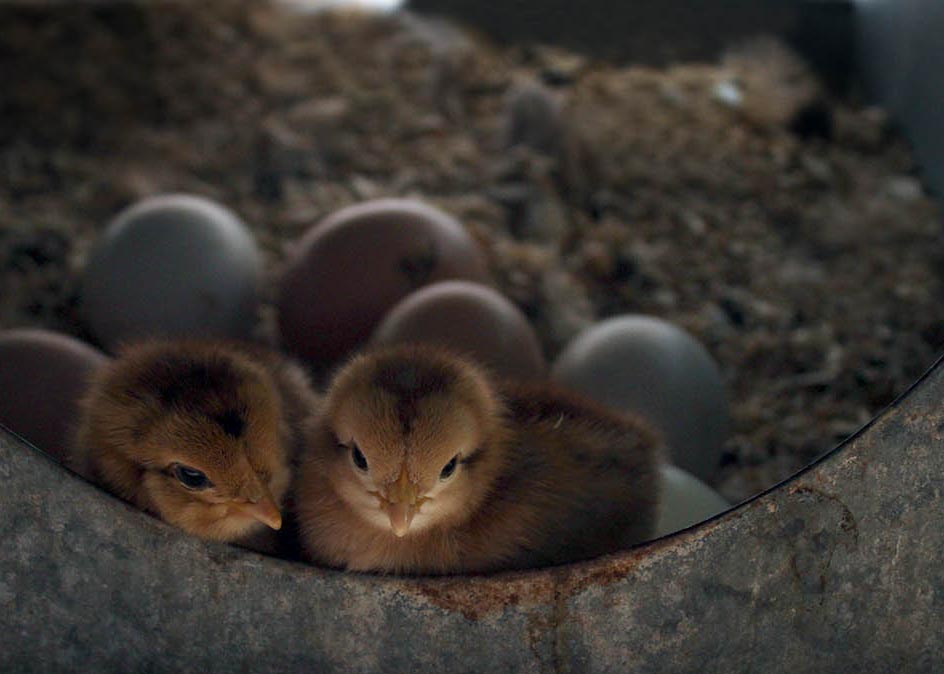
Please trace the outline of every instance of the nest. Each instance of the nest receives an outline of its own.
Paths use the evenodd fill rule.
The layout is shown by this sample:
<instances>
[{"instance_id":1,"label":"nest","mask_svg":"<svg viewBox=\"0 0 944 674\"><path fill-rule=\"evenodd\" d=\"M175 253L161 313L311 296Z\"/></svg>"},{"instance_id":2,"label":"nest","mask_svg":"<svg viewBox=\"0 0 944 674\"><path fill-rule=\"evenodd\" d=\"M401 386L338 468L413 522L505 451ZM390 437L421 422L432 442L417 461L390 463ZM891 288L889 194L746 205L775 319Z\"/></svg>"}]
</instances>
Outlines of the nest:
<instances>
[{"instance_id":1,"label":"nest","mask_svg":"<svg viewBox=\"0 0 944 674\"><path fill-rule=\"evenodd\" d=\"M944 341L940 212L924 192L907 145L893 133L881 111L829 96L800 58L769 38L734 47L717 63L683 64L661 69L606 63L551 47L498 47L479 36L412 16L340 12L306 15L265 3L124 2L115 4L1 7L0 78L7 83L0 111L0 327L41 326L89 338L77 308L80 273L90 244L118 210L143 197L176 190L215 198L241 215L257 236L273 280L290 244L325 214L358 201L385 196L420 197L459 217L486 249L497 286L529 315L549 360L582 328L613 314L642 312L673 321L699 338L720 363L728 388L734 426L713 484L728 498L737 501L784 478L859 428L930 365ZM271 305L260 314L259 337L275 342Z\"/></svg>"}]
</instances>

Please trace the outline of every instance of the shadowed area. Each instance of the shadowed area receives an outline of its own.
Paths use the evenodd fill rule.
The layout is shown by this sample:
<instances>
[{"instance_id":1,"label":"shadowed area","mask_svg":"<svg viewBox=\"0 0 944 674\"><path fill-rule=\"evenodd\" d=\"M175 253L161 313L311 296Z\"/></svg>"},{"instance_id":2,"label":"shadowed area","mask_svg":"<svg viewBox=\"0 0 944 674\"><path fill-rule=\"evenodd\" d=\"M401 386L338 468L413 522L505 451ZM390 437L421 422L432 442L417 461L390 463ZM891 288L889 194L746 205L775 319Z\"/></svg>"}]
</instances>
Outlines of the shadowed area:
<instances>
[{"instance_id":1,"label":"shadowed area","mask_svg":"<svg viewBox=\"0 0 944 674\"><path fill-rule=\"evenodd\" d=\"M917 386L856 437L792 480L715 520L640 548L584 564L489 577L424 579L345 574L277 560L191 538L97 490L7 433L0 434L0 474L6 489L0 504L0 531L9 552L0 561L0 665L4 672L38 669L183 671L314 668L321 672L494 671L677 672L738 669L749 652L756 671L937 671L944 662L940 553L944 540L941 502L944 456L939 450L944 419L944 367L939 363ZM811 660L811 653L829 653L828 661Z\"/></svg>"}]
</instances>

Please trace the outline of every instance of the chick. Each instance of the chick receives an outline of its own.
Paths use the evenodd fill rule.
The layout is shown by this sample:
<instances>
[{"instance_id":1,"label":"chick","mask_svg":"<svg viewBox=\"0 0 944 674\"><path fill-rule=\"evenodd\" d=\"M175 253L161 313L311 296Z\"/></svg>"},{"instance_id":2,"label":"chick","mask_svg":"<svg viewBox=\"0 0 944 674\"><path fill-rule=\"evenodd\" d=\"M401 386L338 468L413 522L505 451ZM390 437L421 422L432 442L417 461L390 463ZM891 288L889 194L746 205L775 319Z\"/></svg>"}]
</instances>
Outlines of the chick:
<instances>
[{"instance_id":1,"label":"chick","mask_svg":"<svg viewBox=\"0 0 944 674\"><path fill-rule=\"evenodd\" d=\"M81 474L141 508L190 533L206 539L236 543L265 552L278 552L279 540L275 531L283 527L280 507L287 498L295 462L304 443L308 421L319 403L304 373L294 365L259 347L211 341L167 340L132 345L97 373L83 402L75 445L68 464Z\"/></svg>"},{"instance_id":2,"label":"chick","mask_svg":"<svg viewBox=\"0 0 944 674\"><path fill-rule=\"evenodd\" d=\"M372 351L356 357L333 378L314 430L309 457L301 464L296 488L299 537L308 560L354 570L426 574L481 572L565 563L612 552L650 537L657 514L659 439L641 420L617 414L546 383L504 383L497 387L478 366L443 350L416 345Z\"/></svg>"}]
</instances>

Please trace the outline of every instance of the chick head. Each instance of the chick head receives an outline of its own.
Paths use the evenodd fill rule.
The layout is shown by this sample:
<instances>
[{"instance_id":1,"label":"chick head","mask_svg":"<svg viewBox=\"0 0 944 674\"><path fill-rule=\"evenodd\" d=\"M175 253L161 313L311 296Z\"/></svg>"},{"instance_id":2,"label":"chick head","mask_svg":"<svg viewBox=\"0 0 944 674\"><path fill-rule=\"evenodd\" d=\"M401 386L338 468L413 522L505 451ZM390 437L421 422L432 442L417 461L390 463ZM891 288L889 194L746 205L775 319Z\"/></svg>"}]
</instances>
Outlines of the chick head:
<instances>
[{"instance_id":1,"label":"chick head","mask_svg":"<svg viewBox=\"0 0 944 674\"><path fill-rule=\"evenodd\" d=\"M118 360L99 397L87 401L102 444L136 466L146 501L163 519L188 532L212 540L231 541L265 525L279 530L282 520L278 505L288 488L291 475L282 441L281 399L268 373L253 361L213 346L190 345L184 349L160 344L136 348ZM101 473L108 472L109 454L103 452Z\"/></svg>"},{"instance_id":2,"label":"chick head","mask_svg":"<svg viewBox=\"0 0 944 674\"><path fill-rule=\"evenodd\" d=\"M336 447L329 468L329 478L340 497L369 524L402 538L431 527L459 522L469 516L488 489L484 443L499 430L498 403L486 376L474 365L446 351L428 347L408 346L381 350L356 357L335 376L327 395L326 408L329 432Z\"/></svg>"}]
</instances>

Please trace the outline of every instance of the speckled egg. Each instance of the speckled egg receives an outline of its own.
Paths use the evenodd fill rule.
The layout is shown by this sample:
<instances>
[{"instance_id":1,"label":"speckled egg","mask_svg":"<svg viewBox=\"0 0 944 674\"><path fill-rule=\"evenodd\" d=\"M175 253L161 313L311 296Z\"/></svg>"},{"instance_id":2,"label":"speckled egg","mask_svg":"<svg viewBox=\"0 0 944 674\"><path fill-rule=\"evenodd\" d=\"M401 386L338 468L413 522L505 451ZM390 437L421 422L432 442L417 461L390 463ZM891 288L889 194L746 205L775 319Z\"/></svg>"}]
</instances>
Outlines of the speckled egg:
<instances>
[{"instance_id":1,"label":"speckled egg","mask_svg":"<svg viewBox=\"0 0 944 674\"><path fill-rule=\"evenodd\" d=\"M93 372L108 360L107 356L90 345L66 335L39 329L17 329L0 332L0 423L38 447L64 460L78 416L78 403Z\"/></svg>"},{"instance_id":2,"label":"speckled egg","mask_svg":"<svg viewBox=\"0 0 944 674\"><path fill-rule=\"evenodd\" d=\"M654 538L672 533L701 522L728 509L731 505L715 491L690 474L672 465L664 464L660 467L662 490L659 513Z\"/></svg>"},{"instance_id":3,"label":"speckled egg","mask_svg":"<svg viewBox=\"0 0 944 674\"><path fill-rule=\"evenodd\" d=\"M285 346L317 367L330 366L367 341L375 327L392 306L412 291L436 281L456 278L486 283L488 275L483 253L458 221L440 210L418 201L401 199L382 199L354 205L336 212L314 226L297 244L287 263L281 279L277 303L280 332Z\"/></svg>"},{"instance_id":4,"label":"speckled egg","mask_svg":"<svg viewBox=\"0 0 944 674\"><path fill-rule=\"evenodd\" d=\"M481 284L464 281L444 281L427 286L410 294L393 307L374 332L372 342L376 344L400 344L410 342L420 342L444 345L469 356L499 375L522 379L540 378L546 374L546 366L537 337L523 313L513 304L498 292Z\"/></svg>"},{"instance_id":5,"label":"speckled egg","mask_svg":"<svg viewBox=\"0 0 944 674\"><path fill-rule=\"evenodd\" d=\"M552 369L552 376L562 383L612 407L635 412L646 418L661 430L669 446L672 462L703 479L708 479L718 466L729 423L728 410L720 370L703 345L683 330L663 320L643 315L625 315L603 321L581 333L560 354Z\"/></svg>"},{"instance_id":6,"label":"speckled egg","mask_svg":"<svg viewBox=\"0 0 944 674\"><path fill-rule=\"evenodd\" d=\"M202 197L175 194L148 198L119 213L109 225L93 250L86 267L83 283L82 309L92 331L107 348L113 348L122 342L145 336L205 336L243 338L249 336L255 324L262 273L262 260L254 239L244 224L235 214L218 204Z\"/></svg>"}]
</instances>

